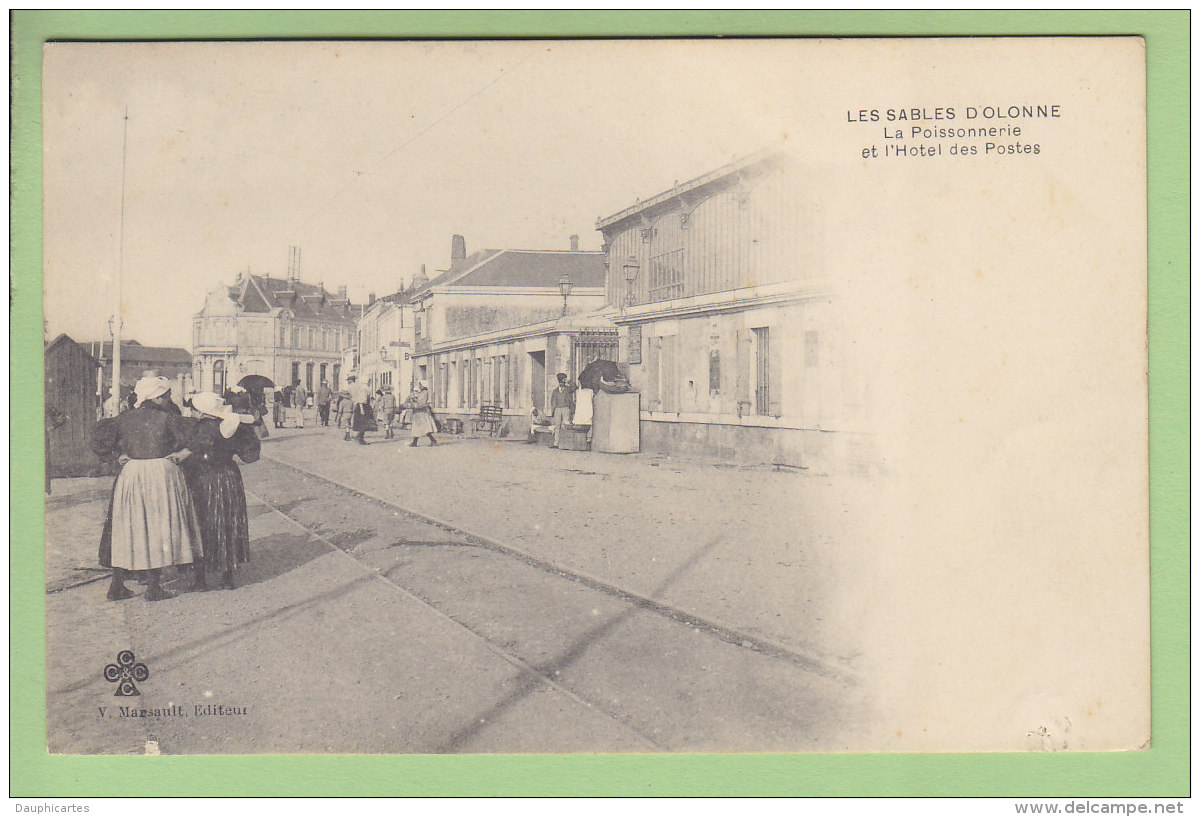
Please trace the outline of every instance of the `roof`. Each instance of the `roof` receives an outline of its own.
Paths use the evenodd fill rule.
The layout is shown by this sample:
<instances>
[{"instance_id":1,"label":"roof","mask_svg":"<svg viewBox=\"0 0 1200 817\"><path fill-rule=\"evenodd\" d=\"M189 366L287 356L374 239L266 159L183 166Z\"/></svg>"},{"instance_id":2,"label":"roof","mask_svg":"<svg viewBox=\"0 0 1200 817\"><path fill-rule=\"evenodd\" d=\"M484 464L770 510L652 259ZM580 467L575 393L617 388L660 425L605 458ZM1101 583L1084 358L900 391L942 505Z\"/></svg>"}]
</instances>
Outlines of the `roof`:
<instances>
[{"instance_id":1,"label":"roof","mask_svg":"<svg viewBox=\"0 0 1200 817\"><path fill-rule=\"evenodd\" d=\"M157 362L167 364L169 363L191 365L192 355L185 349L174 347L159 347L145 346L134 340L121 340L122 358ZM101 355L106 359L112 359L112 341L105 341L100 344Z\"/></svg>"},{"instance_id":2,"label":"roof","mask_svg":"<svg viewBox=\"0 0 1200 817\"><path fill-rule=\"evenodd\" d=\"M663 206L680 196L685 196L690 193L702 195L703 189L716 185L728 185L742 174L751 172L761 166L778 166L788 161L790 157L789 153L776 147L765 149L739 159L684 183L676 185L644 201L640 201L610 216L598 219L596 223L596 229L601 230L637 215Z\"/></svg>"},{"instance_id":3,"label":"roof","mask_svg":"<svg viewBox=\"0 0 1200 817\"><path fill-rule=\"evenodd\" d=\"M438 287L507 287L554 288L563 274L567 275L575 286L588 287L603 287L605 278L604 254L596 251L562 251L498 250L490 249L476 252L449 270L440 274L414 294L420 294Z\"/></svg>"},{"instance_id":4,"label":"roof","mask_svg":"<svg viewBox=\"0 0 1200 817\"><path fill-rule=\"evenodd\" d=\"M354 321L354 307L348 300L339 299L321 286L290 280L257 275L249 275L242 278L242 286L233 288L230 295L240 303L245 312L261 313L280 308L288 308L298 317L318 317L328 320Z\"/></svg>"}]
</instances>

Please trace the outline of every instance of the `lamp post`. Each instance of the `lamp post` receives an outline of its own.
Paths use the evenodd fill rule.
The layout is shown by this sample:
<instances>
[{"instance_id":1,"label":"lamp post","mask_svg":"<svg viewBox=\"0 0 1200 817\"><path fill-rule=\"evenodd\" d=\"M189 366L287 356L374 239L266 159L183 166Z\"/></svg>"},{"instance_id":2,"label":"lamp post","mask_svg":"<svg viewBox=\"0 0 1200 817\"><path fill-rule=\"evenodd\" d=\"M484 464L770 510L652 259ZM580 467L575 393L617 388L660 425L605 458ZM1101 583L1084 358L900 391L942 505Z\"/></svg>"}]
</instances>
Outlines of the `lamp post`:
<instances>
[{"instance_id":1,"label":"lamp post","mask_svg":"<svg viewBox=\"0 0 1200 817\"><path fill-rule=\"evenodd\" d=\"M567 299L574 285L565 271L558 281L558 287L563 299L562 316L567 316Z\"/></svg>"},{"instance_id":2,"label":"lamp post","mask_svg":"<svg viewBox=\"0 0 1200 817\"><path fill-rule=\"evenodd\" d=\"M627 286L627 291L625 299L625 306L633 306L636 302L633 287L640 271L640 266L636 257L630 255L622 267Z\"/></svg>"}]
</instances>

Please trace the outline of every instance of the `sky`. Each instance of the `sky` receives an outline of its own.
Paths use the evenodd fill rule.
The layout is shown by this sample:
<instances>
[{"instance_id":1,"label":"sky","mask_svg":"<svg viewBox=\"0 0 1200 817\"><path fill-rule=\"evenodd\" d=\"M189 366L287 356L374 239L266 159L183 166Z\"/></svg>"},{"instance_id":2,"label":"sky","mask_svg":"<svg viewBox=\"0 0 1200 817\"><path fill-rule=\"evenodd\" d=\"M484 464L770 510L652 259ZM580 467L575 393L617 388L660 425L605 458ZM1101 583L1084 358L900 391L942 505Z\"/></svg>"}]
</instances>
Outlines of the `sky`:
<instances>
[{"instance_id":1,"label":"sky","mask_svg":"<svg viewBox=\"0 0 1200 817\"><path fill-rule=\"evenodd\" d=\"M285 276L291 246L301 248L301 279L330 288L346 285L353 299L394 292L425 264L430 274L448 265L452 234L464 234L468 252L486 248L567 249L574 233L584 250L601 248L594 221L740 157L793 137L803 126L804 83L811 81L802 52L783 42L509 42L119 43L49 44L44 57L45 315L50 339L63 331L80 340L100 339L116 309L116 278L121 278L125 337L150 345L189 346L192 317L210 290L232 283L240 271Z\"/></svg>"}]
</instances>

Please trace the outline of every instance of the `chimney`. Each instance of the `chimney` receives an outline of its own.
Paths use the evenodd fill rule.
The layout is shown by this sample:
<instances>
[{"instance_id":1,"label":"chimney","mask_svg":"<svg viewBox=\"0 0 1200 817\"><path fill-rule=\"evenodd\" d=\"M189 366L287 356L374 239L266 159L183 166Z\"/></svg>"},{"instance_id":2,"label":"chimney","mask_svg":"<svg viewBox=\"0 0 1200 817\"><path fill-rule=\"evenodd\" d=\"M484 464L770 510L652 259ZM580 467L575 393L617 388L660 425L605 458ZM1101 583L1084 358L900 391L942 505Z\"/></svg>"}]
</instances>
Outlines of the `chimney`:
<instances>
[{"instance_id":1,"label":"chimney","mask_svg":"<svg viewBox=\"0 0 1200 817\"><path fill-rule=\"evenodd\" d=\"M411 285L412 289L416 290L424 286L429 283L429 279L426 273L426 268L423 263L420 267L420 272L414 278Z\"/></svg>"},{"instance_id":2,"label":"chimney","mask_svg":"<svg viewBox=\"0 0 1200 817\"><path fill-rule=\"evenodd\" d=\"M337 294L338 299L343 300L348 300L348 288L345 284L338 287Z\"/></svg>"},{"instance_id":3,"label":"chimney","mask_svg":"<svg viewBox=\"0 0 1200 817\"><path fill-rule=\"evenodd\" d=\"M368 305L372 305L376 300L376 296L374 292L369 292L368 297Z\"/></svg>"},{"instance_id":4,"label":"chimney","mask_svg":"<svg viewBox=\"0 0 1200 817\"><path fill-rule=\"evenodd\" d=\"M461 235L456 234L452 238L451 267L457 262L465 260L466 256L465 238Z\"/></svg>"},{"instance_id":5,"label":"chimney","mask_svg":"<svg viewBox=\"0 0 1200 817\"><path fill-rule=\"evenodd\" d=\"M570 236L570 250L573 252L579 252L579 236L574 234Z\"/></svg>"}]
</instances>

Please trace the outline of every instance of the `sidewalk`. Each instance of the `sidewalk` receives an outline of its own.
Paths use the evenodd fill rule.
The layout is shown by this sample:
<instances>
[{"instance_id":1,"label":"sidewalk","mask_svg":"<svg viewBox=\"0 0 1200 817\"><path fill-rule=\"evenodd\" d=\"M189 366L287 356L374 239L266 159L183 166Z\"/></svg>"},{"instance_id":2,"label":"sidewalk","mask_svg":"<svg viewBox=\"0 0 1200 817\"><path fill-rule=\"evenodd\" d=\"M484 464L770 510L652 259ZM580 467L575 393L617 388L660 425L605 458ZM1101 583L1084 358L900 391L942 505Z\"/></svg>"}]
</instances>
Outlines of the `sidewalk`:
<instances>
[{"instance_id":1,"label":"sidewalk","mask_svg":"<svg viewBox=\"0 0 1200 817\"><path fill-rule=\"evenodd\" d=\"M857 648L848 637L848 593L865 546L847 526L864 488L861 483L792 471L730 466L647 454L621 455L555 450L518 441L440 435L441 445L410 448L402 430L394 440L383 440L381 432L369 434L366 448L343 440L343 432L331 428L275 429L263 447L263 455L546 560L792 648L851 664ZM243 469L248 488L253 490L253 465Z\"/></svg>"}]
</instances>

